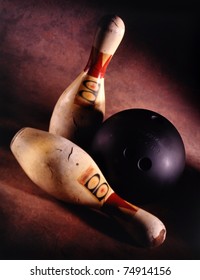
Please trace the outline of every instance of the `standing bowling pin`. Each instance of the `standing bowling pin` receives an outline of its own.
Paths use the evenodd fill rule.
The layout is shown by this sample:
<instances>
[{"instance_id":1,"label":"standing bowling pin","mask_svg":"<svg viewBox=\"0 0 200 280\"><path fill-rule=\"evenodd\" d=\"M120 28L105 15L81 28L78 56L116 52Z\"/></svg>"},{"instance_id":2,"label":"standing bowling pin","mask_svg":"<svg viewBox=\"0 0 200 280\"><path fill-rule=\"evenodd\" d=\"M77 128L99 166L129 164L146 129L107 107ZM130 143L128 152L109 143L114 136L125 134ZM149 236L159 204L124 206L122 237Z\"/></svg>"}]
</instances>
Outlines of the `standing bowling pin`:
<instances>
[{"instance_id":1,"label":"standing bowling pin","mask_svg":"<svg viewBox=\"0 0 200 280\"><path fill-rule=\"evenodd\" d=\"M71 141L60 136L54 135L48 132L32 128L23 128L15 135L11 143L11 149L15 157L25 172L34 183L54 197L60 200L71 203L84 205L93 208L99 209L105 212L109 215L117 220L122 227L141 245L147 247L154 247L162 244L165 239L166 234L166 230L164 225L158 218L146 211L133 205L119 197L108 184L101 171L91 157L82 149Z\"/></svg>"},{"instance_id":2,"label":"standing bowling pin","mask_svg":"<svg viewBox=\"0 0 200 280\"><path fill-rule=\"evenodd\" d=\"M58 100L54 108L50 121L49 132L62 136L82 146L87 145L88 141L95 130L102 122L105 114L105 101L104 80L104 76L108 65L112 57L119 45L124 35L125 29L124 23L120 17L116 16L105 16L99 23L94 39L88 62L85 68L75 80L63 93Z\"/></svg>"}]
</instances>

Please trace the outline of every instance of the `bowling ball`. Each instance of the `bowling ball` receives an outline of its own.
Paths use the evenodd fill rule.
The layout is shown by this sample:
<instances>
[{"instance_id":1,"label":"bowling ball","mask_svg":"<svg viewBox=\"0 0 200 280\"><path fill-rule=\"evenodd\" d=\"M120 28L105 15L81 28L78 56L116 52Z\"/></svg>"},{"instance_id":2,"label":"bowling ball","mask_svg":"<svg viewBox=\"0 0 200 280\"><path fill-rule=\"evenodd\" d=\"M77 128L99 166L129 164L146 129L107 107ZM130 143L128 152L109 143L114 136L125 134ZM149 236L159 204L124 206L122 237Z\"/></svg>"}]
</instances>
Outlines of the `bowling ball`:
<instances>
[{"instance_id":1,"label":"bowling ball","mask_svg":"<svg viewBox=\"0 0 200 280\"><path fill-rule=\"evenodd\" d=\"M128 201L140 203L146 203L159 198L170 190L176 185L185 167L185 150L183 141L179 133L173 124L163 116L153 111L142 109L128 109L116 113L104 121L93 137L90 150L91 155L102 171L105 177L115 192Z\"/></svg>"}]
</instances>

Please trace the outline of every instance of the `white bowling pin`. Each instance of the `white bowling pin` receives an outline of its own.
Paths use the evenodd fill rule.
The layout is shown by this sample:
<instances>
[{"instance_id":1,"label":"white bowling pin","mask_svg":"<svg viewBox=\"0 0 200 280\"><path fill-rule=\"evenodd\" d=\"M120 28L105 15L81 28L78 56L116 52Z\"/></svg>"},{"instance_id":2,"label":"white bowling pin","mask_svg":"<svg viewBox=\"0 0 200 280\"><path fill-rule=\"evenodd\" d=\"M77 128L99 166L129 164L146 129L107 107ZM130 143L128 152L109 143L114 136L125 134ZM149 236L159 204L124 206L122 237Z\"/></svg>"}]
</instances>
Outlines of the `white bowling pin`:
<instances>
[{"instance_id":1,"label":"white bowling pin","mask_svg":"<svg viewBox=\"0 0 200 280\"><path fill-rule=\"evenodd\" d=\"M93 208L99 209L116 219L133 238L139 243L144 246L154 247L162 244L165 239L166 234L166 230L164 225L158 218L146 211L124 200L117 195L109 185L98 166L90 156L81 148L69 140L63 137L52 134L48 132L32 128L23 128L15 135L11 143L11 149L15 157L25 172L34 183L54 197L60 200L71 203L84 205Z\"/></svg>"},{"instance_id":2,"label":"white bowling pin","mask_svg":"<svg viewBox=\"0 0 200 280\"><path fill-rule=\"evenodd\" d=\"M49 132L62 136L84 147L86 146L93 132L103 120L105 113L105 100L104 77L107 67L112 57L119 45L124 35L125 29L124 23L120 17L116 16L104 16L101 20L96 31L88 62L85 68L76 79L60 96L54 108L50 121Z\"/></svg>"}]
</instances>

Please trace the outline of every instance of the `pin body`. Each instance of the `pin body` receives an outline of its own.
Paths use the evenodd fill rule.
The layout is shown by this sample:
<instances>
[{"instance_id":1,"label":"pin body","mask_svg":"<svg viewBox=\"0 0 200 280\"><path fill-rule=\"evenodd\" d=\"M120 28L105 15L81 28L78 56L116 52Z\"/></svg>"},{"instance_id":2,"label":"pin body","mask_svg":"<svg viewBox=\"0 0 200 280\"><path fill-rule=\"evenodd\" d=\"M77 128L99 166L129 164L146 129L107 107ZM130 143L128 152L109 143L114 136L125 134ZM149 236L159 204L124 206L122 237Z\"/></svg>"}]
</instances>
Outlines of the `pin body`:
<instances>
[{"instance_id":1,"label":"pin body","mask_svg":"<svg viewBox=\"0 0 200 280\"><path fill-rule=\"evenodd\" d=\"M118 47L123 37L125 30L124 22L117 16L106 16L100 21L96 32L87 65L78 77L61 95L54 108L50 121L49 132L62 136L84 147L87 145L88 140L95 130L103 120L105 113L105 100L104 77L107 68L113 55Z\"/></svg>"},{"instance_id":2,"label":"pin body","mask_svg":"<svg viewBox=\"0 0 200 280\"><path fill-rule=\"evenodd\" d=\"M140 245L144 246L153 247L162 244L165 239L166 231L165 226L158 218L144 210L122 199L115 193L106 180L98 166L90 156L82 149L74 143L67 139L41 130L30 128L24 128L16 134L11 143L11 149L15 157L25 172L34 183L54 197L63 201L86 206L102 210L119 222L119 223Z\"/></svg>"}]
</instances>

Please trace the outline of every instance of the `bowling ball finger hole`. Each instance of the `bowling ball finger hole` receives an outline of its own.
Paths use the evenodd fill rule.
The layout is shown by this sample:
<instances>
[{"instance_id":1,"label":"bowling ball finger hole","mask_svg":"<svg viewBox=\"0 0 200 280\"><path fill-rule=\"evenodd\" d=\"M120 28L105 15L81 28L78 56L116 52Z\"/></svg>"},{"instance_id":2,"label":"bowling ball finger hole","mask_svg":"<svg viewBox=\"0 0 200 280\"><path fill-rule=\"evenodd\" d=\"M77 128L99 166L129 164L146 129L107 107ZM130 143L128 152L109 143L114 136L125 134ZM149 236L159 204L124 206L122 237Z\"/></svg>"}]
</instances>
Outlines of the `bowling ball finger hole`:
<instances>
[{"instance_id":1,"label":"bowling ball finger hole","mask_svg":"<svg viewBox=\"0 0 200 280\"><path fill-rule=\"evenodd\" d=\"M137 163L138 168L142 171L146 171L150 170L152 166L152 162L150 158L146 157L142 157L144 158L140 158ZM127 159L125 160L132 161L134 159L135 151L130 148L128 148L126 147L123 152L123 156Z\"/></svg>"},{"instance_id":2,"label":"bowling ball finger hole","mask_svg":"<svg viewBox=\"0 0 200 280\"><path fill-rule=\"evenodd\" d=\"M152 166L152 162L149 158L145 157L140 159L139 158L138 164L138 168L142 171L146 171L150 170Z\"/></svg>"}]
</instances>

